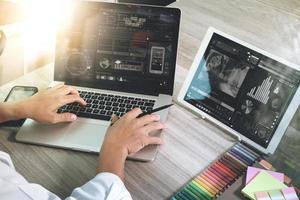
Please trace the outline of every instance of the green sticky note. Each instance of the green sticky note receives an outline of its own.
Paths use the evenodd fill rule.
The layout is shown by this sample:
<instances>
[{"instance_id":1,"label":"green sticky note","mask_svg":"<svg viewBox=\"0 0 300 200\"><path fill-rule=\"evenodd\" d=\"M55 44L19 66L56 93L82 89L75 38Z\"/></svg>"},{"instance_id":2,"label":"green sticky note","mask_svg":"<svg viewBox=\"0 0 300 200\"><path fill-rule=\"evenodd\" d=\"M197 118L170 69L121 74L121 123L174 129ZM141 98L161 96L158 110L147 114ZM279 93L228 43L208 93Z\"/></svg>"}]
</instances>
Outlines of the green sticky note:
<instances>
[{"instance_id":1,"label":"green sticky note","mask_svg":"<svg viewBox=\"0 0 300 200\"><path fill-rule=\"evenodd\" d=\"M255 200L255 193L258 192L274 190L280 190L287 187L285 184L279 181L265 171L262 171L254 178L242 189L242 193L247 197L253 200Z\"/></svg>"}]
</instances>

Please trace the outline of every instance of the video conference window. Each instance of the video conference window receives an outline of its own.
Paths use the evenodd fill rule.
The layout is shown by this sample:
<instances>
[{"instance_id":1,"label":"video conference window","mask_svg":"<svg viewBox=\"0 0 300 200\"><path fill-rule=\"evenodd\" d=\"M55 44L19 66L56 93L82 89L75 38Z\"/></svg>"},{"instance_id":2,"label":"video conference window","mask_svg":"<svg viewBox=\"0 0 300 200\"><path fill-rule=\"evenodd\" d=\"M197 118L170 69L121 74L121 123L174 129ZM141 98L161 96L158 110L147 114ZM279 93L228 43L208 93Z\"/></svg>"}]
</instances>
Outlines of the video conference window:
<instances>
[{"instance_id":1,"label":"video conference window","mask_svg":"<svg viewBox=\"0 0 300 200\"><path fill-rule=\"evenodd\" d=\"M191 104L212 116L248 138L266 148L268 145L276 129L300 83L300 75L299 71L293 69L248 48L238 44L217 34L214 34L199 65L198 69L189 87L184 99Z\"/></svg>"},{"instance_id":2,"label":"video conference window","mask_svg":"<svg viewBox=\"0 0 300 200\"><path fill-rule=\"evenodd\" d=\"M142 6L118 5L106 3L99 4L95 3L81 3L76 6L66 24L60 31L58 37L56 56L56 70L55 75L60 80L68 79L72 81L90 82L94 86L100 85L109 89L115 84L115 86L128 88L133 86L138 87L143 87L143 90L152 89L159 90L163 93L171 93L174 79L179 23L179 13L175 13L174 9L165 9Z\"/></svg>"}]
</instances>

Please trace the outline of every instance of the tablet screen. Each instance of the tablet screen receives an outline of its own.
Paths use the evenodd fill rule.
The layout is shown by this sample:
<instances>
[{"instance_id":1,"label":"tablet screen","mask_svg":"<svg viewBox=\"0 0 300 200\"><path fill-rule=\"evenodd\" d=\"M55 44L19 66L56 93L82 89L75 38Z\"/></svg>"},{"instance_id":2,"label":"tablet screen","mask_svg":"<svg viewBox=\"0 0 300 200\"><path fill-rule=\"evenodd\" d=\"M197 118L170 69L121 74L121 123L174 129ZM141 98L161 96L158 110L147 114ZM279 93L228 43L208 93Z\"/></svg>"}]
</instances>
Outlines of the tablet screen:
<instances>
[{"instance_id":1,"label":"tablet screen","mask_svg":"<svg viewBox=\"0 0 300 200\"><path fill-rule=\"evenodd\" d=\"M286 111L288 106L299 86L300 78L300 72L262 54L222 36L214 32L211 38L197 69L184 97L185 101L204 112L263 147L267 148L280 122Z\"/></svg>"}]
</instances>

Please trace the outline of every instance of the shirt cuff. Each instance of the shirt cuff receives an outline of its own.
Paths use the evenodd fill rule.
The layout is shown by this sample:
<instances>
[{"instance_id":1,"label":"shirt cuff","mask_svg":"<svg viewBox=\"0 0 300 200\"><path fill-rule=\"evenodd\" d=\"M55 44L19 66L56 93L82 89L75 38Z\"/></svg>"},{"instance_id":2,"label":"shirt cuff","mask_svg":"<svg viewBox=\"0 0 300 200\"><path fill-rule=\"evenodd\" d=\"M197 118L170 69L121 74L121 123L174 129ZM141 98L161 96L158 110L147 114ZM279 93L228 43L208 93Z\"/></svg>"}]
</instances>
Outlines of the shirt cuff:
<instances>
[{"instance_id":1,"label":"shirt cuff","mask_svg":"<svg viewBox=\"0 0 300 200\"><path fill-rule=\"evenodd\" d=\"M101 199L112 200L116 200L120 199L125 200L130 200L132 199L129 193L124 184L120 178L114 174L105 172L97 174L92 180L91 180L82 186L78 188L74 189L71 195L68 199L71 200L79 199L92 200L96 199L103 200Z\"/></svg>"}]
</instances>

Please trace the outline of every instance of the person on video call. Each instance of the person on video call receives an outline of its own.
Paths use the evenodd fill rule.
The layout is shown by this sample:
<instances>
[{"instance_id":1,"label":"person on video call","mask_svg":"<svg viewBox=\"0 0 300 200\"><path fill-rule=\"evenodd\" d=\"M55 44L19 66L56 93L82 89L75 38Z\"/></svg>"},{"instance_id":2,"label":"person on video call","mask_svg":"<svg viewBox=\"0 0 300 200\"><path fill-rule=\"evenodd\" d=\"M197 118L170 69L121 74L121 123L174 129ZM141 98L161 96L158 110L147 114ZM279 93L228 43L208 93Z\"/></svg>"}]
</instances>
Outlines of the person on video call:
<instances>
[{"instance_id":1,"label":"person on video call","mask_svg":"<svg viewBox=\"0 0 300 200\"><path fill-rule=\"evenodd\" d=\"M157 137L152 137L148 135L149 132L164 128L163 124L159 122L159 115L152 114L139 118L135 118L141 113L141 109L135 108L119 119L114 116L112 120L113 125L108 128L105 139L100 152L96 176L88 182L82 186L73 190L68 200L86 200L95 199L99 200L104 199L111 200L124 199L132 199L124 184L124 166L127 155L138 151L148 144L162 144L162 140ZM41 92L25 100L17 102L6 102L0 104L0 122L25 118L30 118L42 123L48 123L71 122L77 119L77 115L70 113L57 114L57 109L63 105L75 102L79 103L83 106L87 104L79 95L76 89L72 87L60 85ZM13 199L19 200L23 199L56 200L61 199L38 184L29 183L16 171L12 162L8 154L0 151L0 200Z\"/></svg>"}]
</instances>

